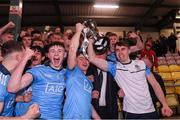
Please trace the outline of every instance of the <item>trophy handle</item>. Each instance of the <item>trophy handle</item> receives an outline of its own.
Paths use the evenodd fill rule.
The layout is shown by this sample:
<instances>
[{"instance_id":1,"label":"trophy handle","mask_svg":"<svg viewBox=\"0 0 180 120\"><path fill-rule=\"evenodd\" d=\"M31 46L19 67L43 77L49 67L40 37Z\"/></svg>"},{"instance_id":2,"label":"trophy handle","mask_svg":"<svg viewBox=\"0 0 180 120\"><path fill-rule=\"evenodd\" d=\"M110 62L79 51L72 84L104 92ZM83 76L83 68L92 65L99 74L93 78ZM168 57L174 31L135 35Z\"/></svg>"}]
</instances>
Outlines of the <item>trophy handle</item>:
<instances>
[{"instance_id":1,"label":"trophy handle","mask_svg":"<svg viewBox=\"0 0 180 120\"><path fill-rule=\"evenodd\" d=\"M87 38L87 34L86 36L87 30L89 28L85 28L84 30L83 28L84 35L84 39L82 44L81 47L83 54L87 59L89 58L87 53L86 50L88 46L89 42Z\"/></svg>"}]
</instances>

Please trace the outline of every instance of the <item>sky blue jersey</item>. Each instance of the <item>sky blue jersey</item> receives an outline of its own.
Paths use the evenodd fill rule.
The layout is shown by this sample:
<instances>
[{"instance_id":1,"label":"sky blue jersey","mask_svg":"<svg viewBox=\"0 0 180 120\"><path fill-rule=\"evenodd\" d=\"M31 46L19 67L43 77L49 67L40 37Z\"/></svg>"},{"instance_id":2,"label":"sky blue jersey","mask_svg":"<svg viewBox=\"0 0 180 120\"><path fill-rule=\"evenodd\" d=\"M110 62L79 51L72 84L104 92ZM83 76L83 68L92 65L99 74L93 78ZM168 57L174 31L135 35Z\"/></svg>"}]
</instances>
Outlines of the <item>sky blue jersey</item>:
<instances>
[{"instance_id":1,"label":"sky blue jersey","mask_svg":"<svg viewBox=\"0 0 180 120\"><path fill-rule=\"evenodd\" d=\"M14 107L15 101L15 94L14 94L7 92L7 87L10 77L10 73L1 63L0 65L0 102L3 102L4 104L4 106L2 112L1 111L0 116L13 116Z\"/></svg>"},{"instance_id":2,"label":"sky blue jersey","mask_svg":"<svg viewBox=\"0 0 180 120\"><path fill-rule=\"evenodd\" d=\"M113 62L117 62L117 58L116 57L115 52L110 53L112 54L107 55L107 60Z\"/></svg>"},{"instance_id":3,"label":"sky blue jersey","mask_svg":"<svg viewBox=\"0 0 180 120\"><path fill-rule=\"evenodd\" d=\"M65 101L64 109L63 110L64 114L64 118L67 119L90 119L91 117L92 111L91 98L91 94L93 86L92 83L85 75L80 69L79 67L76 67L72 70L67 70L66 77L66 93L67 97Z\"/></svg>"},{"instance_id":4,"label":"sky blue jersey","mask_svg":"<svg viewBox=\"0 0 180 120\"><path fill-rule=\"evenodd\" d=\"M65 80L65 76L64 78L65 73L65 69L56 70L50 67L49 64L45 64L47 65L40 65L28 70L27 73L28 73L32 74L33 78L32 87L32 101L33 103L37 103L40 107L40 111L41 115L40 118L47 119L60 119L61 117L62 112L62 107L63 107L62 103L64 99Z\"/></svg>"},{"instance_id":5,"label":"sky blue jersey","mask_svg":"<svg viewBox=\"0 0 180 120\"><path fill-rule=\"evenodd\" d=\"M21 116L25 114L28 110L30 106L31 104L32 106L32 101L28 102L16 102L15 108L14 112L15 116ZM31 86L29 86L21 90L17 93L16 94L16 95L20 95L23 96L28 92L32 92L31 88L32 90Z\"/></svg>"}]
</instances>

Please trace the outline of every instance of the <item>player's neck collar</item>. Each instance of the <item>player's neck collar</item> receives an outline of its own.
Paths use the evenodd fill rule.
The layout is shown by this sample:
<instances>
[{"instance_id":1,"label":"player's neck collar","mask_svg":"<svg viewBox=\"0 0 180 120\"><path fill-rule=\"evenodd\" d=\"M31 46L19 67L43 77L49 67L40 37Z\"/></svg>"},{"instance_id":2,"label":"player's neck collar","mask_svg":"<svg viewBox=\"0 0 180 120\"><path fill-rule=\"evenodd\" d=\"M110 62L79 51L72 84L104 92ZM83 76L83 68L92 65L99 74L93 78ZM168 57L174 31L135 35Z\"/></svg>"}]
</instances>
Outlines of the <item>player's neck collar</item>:
<instances>
[{"instance_id":1,"label":"player's neck collar","mask_svg":"<svg viewBox=\"0 0 180 120\"><path fill-rule=\"evenodd\" d=\"M46 66L48 66L54 70L59 71L60 71L64 68L62 67L58 69L53 68L50 64L50 61L48 61L43 64Z\"/></svg>"},{"instance_id":2,"label":"player's neck collar","mask_svg":"<svg viewBox=\"0 0 180 120\"><path fill-rule=\"evenodd\" d=\"M133 63L132 62L132 61L131 59L128 63L124 63L120 62L121 64L126 65Z\"/></svg>"},{"instance_id":3,"label":"player's neck collar","mask_svg":"<svg viewBox=\"0 0 180 120\"><path fill-rule=\"evenodd\" d=\"M0 63L0 70L3 74L8 75L10 75L10 73L2 63Z\"/></svg>"}]
</instances>

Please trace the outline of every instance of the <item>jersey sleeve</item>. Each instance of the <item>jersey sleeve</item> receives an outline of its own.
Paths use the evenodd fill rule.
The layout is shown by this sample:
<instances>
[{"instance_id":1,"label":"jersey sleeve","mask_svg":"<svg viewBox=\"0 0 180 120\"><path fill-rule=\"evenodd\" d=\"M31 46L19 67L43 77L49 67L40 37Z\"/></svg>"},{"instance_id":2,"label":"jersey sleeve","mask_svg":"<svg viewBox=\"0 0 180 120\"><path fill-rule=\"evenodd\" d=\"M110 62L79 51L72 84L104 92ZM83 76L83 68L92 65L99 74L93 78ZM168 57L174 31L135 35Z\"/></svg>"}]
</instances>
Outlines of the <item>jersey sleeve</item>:
<instances>
[{"instance_id":1,"label":"jersey sleeve","mask_svg":"<svg viewBox=\"0 0 180 120\"><path fill-rule=\"evenodd\" d=\"M6 88L7 87L0 84L0 102L3 102L5 98L6 92L7 94Z\"/></svg>"},{"instance_id":2,"label":"jersey sleeve","mask_svg":"<svg viewBox=\"0 0 180 120\"><path fill-rule=\"evenodd\" d=\"M25 72L31 74L33 76L33 80L37 75L38 77L37 73L38 74L37 70L33 68L29 69Z\"/></svg>"},{"instance_id":3,"label":"jersey sleeve","mask_svg":"<svg viewBox=\"0 0 180 120\"><path fill-rule=\"evenodd\" d=\"M112 75L114 77L116 73L116 66L117 64L112 62L108 62L108 73L109 71Z\"/></svg>"},{"instance_id":4,"label":"jersey sleeve","mask_svg":"<svg viewBox=\"0 0 180 120\"><path fill-rule=\"evenodd\" d=\"M4 77L0 77L0 82L1 80L0 85L0 102L4 102L6 96L8 92L7 91L7 85L10 78L10 76L6 76Z\"/></svg>"}]
</instances>

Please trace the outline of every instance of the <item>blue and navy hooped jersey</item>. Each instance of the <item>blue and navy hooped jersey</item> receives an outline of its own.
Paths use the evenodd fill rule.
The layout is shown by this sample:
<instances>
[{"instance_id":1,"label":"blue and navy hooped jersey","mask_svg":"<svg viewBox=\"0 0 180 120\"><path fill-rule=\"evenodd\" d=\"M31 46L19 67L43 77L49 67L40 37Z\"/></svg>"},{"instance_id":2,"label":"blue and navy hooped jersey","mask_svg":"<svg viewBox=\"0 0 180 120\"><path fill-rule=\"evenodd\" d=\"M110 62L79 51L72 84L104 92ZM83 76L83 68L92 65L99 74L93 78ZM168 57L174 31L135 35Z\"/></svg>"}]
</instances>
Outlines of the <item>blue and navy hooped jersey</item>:
<instances>
[{"instance_id":1,"label":"blue and navy hooped jersey","mask_svg":"<svg viewBox=\"0 0 180 120\"><path fill-rule=\"evenodd\" d=\"M67 70L66 77L66 91L67 99L66 97L63 113L64 111L64 118L67 119L90 119L91 117L92 112L91 101L91 94L93 86L92 83L85 75L80 69L79 67L76 67L72 70Z\"/></svg>"}]
</instances>

